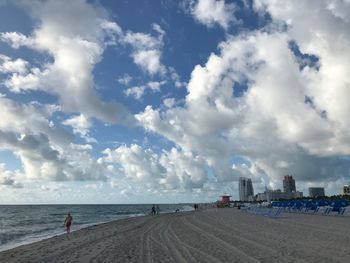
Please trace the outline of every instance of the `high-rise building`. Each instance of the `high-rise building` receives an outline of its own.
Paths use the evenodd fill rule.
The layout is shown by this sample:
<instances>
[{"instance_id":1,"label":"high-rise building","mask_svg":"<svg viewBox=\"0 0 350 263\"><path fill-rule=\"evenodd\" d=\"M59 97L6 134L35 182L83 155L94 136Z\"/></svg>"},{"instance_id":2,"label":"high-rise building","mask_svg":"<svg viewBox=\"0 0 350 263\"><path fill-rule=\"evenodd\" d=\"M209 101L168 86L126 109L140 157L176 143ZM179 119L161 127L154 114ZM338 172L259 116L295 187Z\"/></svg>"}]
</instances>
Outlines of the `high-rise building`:
<instances>
[{"instance_id":1,"label":"high-rise building","mask_svg":"<svg viewBox=\"0 0 350 263\"><path fill-rule=\"evenodd\" d=\"M240 177L239 180L239 195L240 201L249 201L249 197L252 196L254 196L254 192L252 183L251 179L242 177Z\"/></svg>"},{"instance_id":2,"label":"high-rise building","mask_svg":"<svg viewBox=\"0 0 350 263\"><path fill-rule=\"evenodd\" d=\"M286 175L285 177L284 175L283 184L283 189L285 193L297 192L296 191L295 181L291 175Z\"/></svg>"},{"instance_id":3,"label":"high-rise building","mask_svg":"<svg viewBox=\"0 0 350 263\"><path fill-rule=\"evenodd\" d=\"M343 190L343 194L346 195L350 195L350 184L348 185L344 185Z\"/></svg>"},{"instance_id":4,"label":"high-rise building","mask_svg":"<svg viewBox=\"0 0 350 263\"><path fill-rule=\"evenodd\" d=\"M320 197L325 196L325 191L323 187L310 187L309 190L309 196L312 197Z\"/></svg>"}]
</instances>

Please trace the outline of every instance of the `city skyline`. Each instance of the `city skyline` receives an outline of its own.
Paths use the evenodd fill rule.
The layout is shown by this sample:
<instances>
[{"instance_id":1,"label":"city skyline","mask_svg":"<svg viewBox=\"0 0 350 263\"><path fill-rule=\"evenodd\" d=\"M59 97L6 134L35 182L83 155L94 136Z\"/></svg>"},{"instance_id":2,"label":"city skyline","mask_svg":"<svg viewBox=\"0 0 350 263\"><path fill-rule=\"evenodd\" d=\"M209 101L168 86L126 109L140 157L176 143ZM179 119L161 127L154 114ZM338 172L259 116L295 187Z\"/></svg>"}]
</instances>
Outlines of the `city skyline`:
<instances>
[{"instance_id":1,"label":"city skyline","mask_svg":"<svg viewBox=\"0 0 350 263\"><path fill-rule=\"evenodd\" d=\"M195 0L168 1L44 0L0 1L0 204L53 203L151 203L206 202L214 200L225 192L233 195L233 199L239 199L239 177L251 178L256 192L262 192L266 186L275 189L281 187L281 176L291 174L297 183L297 189L305 193L314 185L324 187L328 195L342 193L344 185L350 181L350 107L348 101L350 90L347 73L350 69L350 21L346 12L350 3L341 1Z\"/></svg>"}]
</instances>

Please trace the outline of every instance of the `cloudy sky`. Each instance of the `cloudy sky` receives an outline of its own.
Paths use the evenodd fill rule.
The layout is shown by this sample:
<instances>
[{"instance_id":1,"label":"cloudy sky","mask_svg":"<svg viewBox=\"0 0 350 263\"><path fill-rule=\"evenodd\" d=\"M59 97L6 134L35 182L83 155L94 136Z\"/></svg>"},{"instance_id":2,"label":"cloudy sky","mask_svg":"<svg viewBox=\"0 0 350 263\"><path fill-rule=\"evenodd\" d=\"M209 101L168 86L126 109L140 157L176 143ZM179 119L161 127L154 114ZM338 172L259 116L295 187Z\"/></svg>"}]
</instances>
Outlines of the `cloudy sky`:
<instances>
[{"instance_id":1,"label":"cloudy sky","mask_svg":"<svg viewBox=\"0 0 350 263\"><path fill-rule=\"evenodd\" d=\"M229 0L136 1L32 0L14 1L0 0L0 203L131 203L215 201L219 195L228 192L237 200L237 181L240 176L251 177L256 192L262 192L265 185L274 189L281 188L283 175L290 174L296 179L297 189L307 194L308 186L324 186L328 195L340 193L342 186L350 181L350 0L318 0L303 1L267 0Z\"/></svg>"}]
</instances>

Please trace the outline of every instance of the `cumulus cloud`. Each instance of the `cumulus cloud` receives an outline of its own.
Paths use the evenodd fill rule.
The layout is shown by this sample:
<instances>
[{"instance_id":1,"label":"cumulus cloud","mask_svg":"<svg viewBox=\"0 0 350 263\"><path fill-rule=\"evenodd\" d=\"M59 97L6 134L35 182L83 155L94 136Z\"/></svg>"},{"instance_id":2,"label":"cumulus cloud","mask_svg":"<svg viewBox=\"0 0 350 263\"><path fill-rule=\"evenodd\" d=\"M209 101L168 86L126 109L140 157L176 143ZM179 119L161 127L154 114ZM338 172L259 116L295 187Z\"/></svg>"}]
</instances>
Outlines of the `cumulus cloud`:
<instances>
[{"instance_id":1,"label":"cumulus cloud","mask_svg":"<svg viewBox=\"0 0 350 263\"><path fill-rule=\"evenodd\" d=\"M153 24L153 30L157 32L158 36L156 37L149 34L142 33L129 31L125 33L121 39L121 43L129 44L134 49L131 55L135 63L143 70L148 73L152 75L157 74L164 75L166 72L166 68L161 62L161 50L163 46L163 38L166 32L157 24Z\"/></svg>"},{"instance_id":2,"label":"cumulus cloud","mask_svg":"<svg viewBox=\"0 0 350 263\"><path fill-rule=\"evenodd\" d=\"M52 180L56 181L79 180L102 180L106 179L102 169L100 167L84 150L71 148L62 149L55 149L49 140L48 137L43 134L35 135L23 135L19 137L14 133L0 131L0 148L11 150L13 152L21 159L26 179L31 180Z\"/></svg>"},{"instance_id":3,"label":"cumulus cloud","mask_svg":"<svg viewBox=\"0 0 350 263\"><path fill-rule=\"evenodd\" d=\"M223 0L200 0L196 1L190 1L190 11L196 21L209 27L213 27L214 25L218 25L227 30L232 22L237 23L237 19L235 18L234 13L236 6L232 3L228 4Z\"/></svg>"},{"instance_id":4,"label":"cumulus cloud","mask_svg":"<svg viewBox=\"0 0 350 263\"><path fill-rule=\"evenodd\" d=\"M52 180L56 181L91 180L105 180L107 168L91 156L91 145L82 145L72 143L74 136L61 128L60 124L50 120L51 115L57 111L81 113L63 121L62 125L71 126L74 134L79 135L88 142L97 142L88 134L92 126L91 117L96 118L108 123L118 122L129 125L133 123L133 118L125 107L115 102L106 102L101 100L96 90L92 72L96 63L101 60L104 49L109 45L115 45L118 41L133 46L133 54L142 60L142 66L146 63L145 70L152 74L163 73L165 68L159 61L161 55L162 39L165 33L159 25L154 24L153 28L156 33L157 37L146 34L129 32L124 34L122 30L116 23L108 21L104 9L95 8L84 1L34 1L30 3L23 1L21 5L26 8L37 22L32 33L28 36L17 32L4 32L0 34L0 39L16 49L25 46L34 50L52 57L52 61L43 63L39 68L22 59L14 59L4 55L0 56L0 72L6 75L4 85L12 92L19 93L35 90L40 90L58 97L60 105L41 105L35 102L27 104L17 103L3 95L0 98L0 107L2 114L0 121L0 148L10 150L21 160L24 171L23 178L30 180ZM145 87L153 92L159 91L164 82L151 82ZM8 176L2 182L14 185L17 183ZM143 56L142 52L153 52L157 53L155 59L152 53L148 56ZM125 83L131 80L127 78L123 79Z\"/></svg>"},{"instance_id":5,"label":"cumulus cloud","mask_svg":"<svg viewBox=\"0 0 350 263\"><path fill-rule=\"evenodd\" d=\"M6 149L11 151L21 160L24 171L24 175L15 179L20 183L23 180L53 180L57 181L74 180L106 180L105 167L101 166L90 154L91 148L85 145L72 144L73 136L58 126L52 125L49 119L52 112L45 107L41 110L38 109L39 106L35 104L24 104L16 103L5 97L0 97L0 109L2 113L2 118L0 118L0 149ZM85 131L78 121L75 121L81 126L77 127L80 132ZM77 124L73 121L69 121L70 125Z\"/></svg>"},{"instance_id":6,"label":"cumulus cloud","mask_svg":"<svg viewBox=\"0 0 350 263\"><path fill-rule=\"evenodd\" d=\"M17 49L22 46L32 46L34 43L34 41L21 33L15 32L5 32L0 34L0 39L5 42L8 42L12 47Z\"/></svg>"},{"instance_id":7,"label":"cumulus cloud","mask_svg":"<svg viewBox=\"0 0 350 263\"><path fill-rule=\"evenodd\" d=\"M73 117L64 121L63 122L62 124L72 127L75 134L78 134L88 142L97 142L95 139L90 137L89 134L89 130L92 126L92 122L87 117L82 114Z\"/></svg>"},{"instance_id":8,"label":"cumulus cloud","mask_svg":"<svg viewBox=\"0 0 350 263\"><path fill-rule=\"evenodd\" d=\"M39 68L31 68L28 62L20 58L16 59L12 59L5 55L0 54L0 72L8 76L2 83L7 87L13 92L18 93L24 90L33 90L37 89L37 85L39 84L39 75L45 74L45 72L41 72Z\"/></svg>"},{"instance_id":9,"label":"cumulus cloud","mask_svg":"<svg viewBox=\"0 0 350 263\"><path fill-rule=\"evenodd\" d=\"M92 72L94 65L100 61L105 46L112 42L111 38L117 37L121 30L117 24L106 21L104 13L83 1L44 1L46 2L36 1L29 3L24 1L23 4L39 22L30 37L16 32L5 32L0 35L1 40L8 42L12 47L17 48L21 46L27 46L40 52L47 53L53 57L53 62L44 65L41 70L37 69L27 74L15 74L5 83L12 90L17 92L30 89L39 89L58 96L63 110L67 112L81 112L88 116L112 123L119 122L131 122L132 118L125 107L116 102L105 102L100 99L95 87Z\"/></svg>"},{"instance_id":10,"label":"cumulus cloud","mask_svg":"<svg viewBox=\"0 0 350 263\"><path fill-rule=\"evenodd\" d=\"M160 59L161 53L159 50L152 49L150 50L139 50L133 53L132 56L134 60L134 62L138 65L144 70L152 75L156 74L157 73L164 74L165 70L164 66L160 63Z\"/></svg>"},{"instance_id":11,"label":"cumulus cloud","mask_svg":"<svg viewBox=\"0 0 350 263\"><path fill-rule=\"evenodd\" d=\"M152 82L148 82L147 85L139 86L132 87L125 90L124 93L126 96L130 96L133 97L138 100L142 99L142 98L147 90L149 90L152 92L160 92L160 87L166 83L166 81L150 81Z\"/></svg>"},{"instance_id":12,"label":"cumulus cloud","mask_svg":"<svg viewBox=\"0 0 350 263\"><path fill-rule=\"evenodd\" d=\"M6 168L4 163L0 163L0 186L3 186L17 188L23 188L23 184L17 181L16 177L17 178L22 176L20 172L18 170L16 171L12 171L6 170Z\"/></svg>"},{"instance_id":13,"label":"cumulus cloud","mask_svg":"<svg viewBox=\"0 0 350 263\"><path fill-rule=\"evenodd\" d=\"M18 93L33 90L42 90L57 96L64 112L80 112L89 117L93 117L109 123L120 123L128 125L133 124L134 120L126 107L115 101L106 102L101 100L96 90L92 72L96 64L101 60L104 49L110 45L121 44L131 46L132 50L131 56L135 64L139 66L143 71L153 76L157 74L163 76L168 71L161 61L163 42L165 31L157 24L153 24L152 28L156 35L122 30L118 24L107 20L106 12L102 9L95 8L84 1L54 1L50 0L45 2L35 1L30 4L22 1L22 5L29 10L34 18L39 21L32 34L27 36L17 32L4 32L0 34L0 39L15 48L26 46L40 52L48 54L54 59L52 63L43 64L41 68L31 68L27 64L28 69L10 75L4 83L11 91ZM127 86L131 79L125 75L123 79L118 79ZM131 89L129 94L141 94L141 89ZM181 85L178 80L176 85ZM80 22L76 23L77 18Z\"/></svg>"},{"instance_id":14,"label":"cumulus cloud","mask_svg":"<svg viewBox=\"0 0 350 263\"><path fill-rule=\"evenodd\" d=\"M132 81L132 77L128 74L124 74L124 75L118 78L118 82L121 84L126 85L130 85L128 84Z\"/></svg>"},{"instance_id":15,"label":"cumulus cloud","mask_svg":"<svg viewBox=\"0 0 350 263\"><path fill-rule=\"evenodd\" d=\"M169 67L170 77L173 81L175 85L175 87L179 88L186 87L187 83L183 81L181 81L181 79L177 72L176 71L173 67Z\"/></svg>"},{"instance_id":16,"label":"cumulus cloud","mask_svg":"<svg viewBox=\"0 0 350 263\"><path fill-rule=\"evenodd\" d=\"M205 170L205 161L198 156L194 156L189 152L178 151L177 149L173 148L169 152L165 151L160 155L149 149L144 149L138 145L134 144L129 147L124 145L113 150L108 148L104 152L103 162L113 165L119 166L120 173L126 176L131 181L135 183L141 184L147 189L170 190L191 190L197 188L201 188L207 180L207 176Z\"/></svg>"},{"instance_id":17,"label":"cumulus cloud","mask_svg":"<svg viewBox=\"0 0 350 263\"><path fill-rule=\"evenodd\" d=\"M34 103L29 104L25 104L17 103L4 96L0 98L0 110L2 113L0 120L0 130L6 132L12 132L18 134L38 134L43 133L47 135L53 143L60 145L61 144L66 144L74 138L70 134L66 132L62 129L53 127L50 123L49 118L54 111L49 106L45 107L44 106L42 110L38 110L39 106Z\"/></svg>"},{"instance_id":18,"label":"cumulus cloud","mask_svg":"<svg viewBox=\"0 0 350 263\"><path fill-rule=\"evenodd\" d=\"M167 98L163 100L163 103L166 107L171 108L175 105L175 99L173 98Z\"/></svg>"},{"instance_id":19,"label":"cumulus cloud","mask_svg":"<svg viewBox=\"0 0 350 263\"><path fill-rule=\"evenodd\" d=\"M28 62L22 59L17 59L13 60L9 57L5 55L1 54L0 55L0 72L3 73L20 73L22 74L26 72L27 70L27 68Z\"/></svg>"},{"instance_id":20,"label":"cumulus cloud","mask_svg":"<svg viewBox=\"0 0 350 263\"><path fill-rule=\"evenodd\" d=\"M184 107L176 106L164 109L155 109L150 106L135 116L146 130L160 134L174 142L182 149L195 152L205 159L208 166L219 181L235 181L241 174L263 179L265 185L280 183L282 175L292 173L298 181L311 182L347 179L350 175L350 163L348 158L341 158L350 154L348 124L349 104L345 101L349 96L348 81L346 75L349 66L348 23L327 1L323 1L320 9L319 2L310 1L301 5L293 2L277 1L255 1L255 8L260 12L268 12L272 15L273 23L289 25L286 29L271 26L266 30L247 32L230 38L219 45L220 54L211 54L205 66L197 65L193 70L187 88L186 102ZM311 56L319 60L319 65L315 67L309 64L300 65L300 60L290 46L294 41L300 50L301 56ZM240 156L251 164L245 168L232 169L230 162L233 156ZM320 25L318 17L324 17Z\"/></svg>"},{"instance_id":21,"label":"cumulus cloud","mask_svg":"<svg viewBox=\"0 0 350 263\"><path fill-rule=\"evenodd\" d=\"M73 2L75 7L67 13L63 3L50 1L32 12L39 22L33 33L29 37L16 33L3 33L0 38L16 48L23 45L52 55L54 62L39 69L31 68L29 64L3 56L1 70L3 74L11 74L6 85L15 92L32 89L40 89L59 96L63 110L76 113L61 124L73 127L73 132L83 137L88 135L91 128L90 118L94 117L109 122L116 121L118 111L113 103L105 102L98 98L91 73L95 64L99 62L105 46L118 43L131 46L133 62L151 76L169 74L176 87L186 86L187 94L182 104L178 103L178 98L166 98L158 109L150 105L134 117L146 131L159 134L176 145L170 150L157 152L135 144L106 150L98 161L91 157L91 144L73 144L71 136L58 128L49 118L50 112L40 112L34 104L20 105L0 95L0 109L3 114L0 120L0 147L11 150L22 160L25 177L42 178L53 180L104 180L111 174L114 179L110 182L116 187L124 187L123 194L146 189L153 193L159 191L218 191L229 188L241 176L251 176L260 187L278 185L283 175L291 174L303 185L310 185L315 182L343 182L350 177L349 112L349 83L347 75L350 69L350 47L348 11L350 7L347 2L321 1L294 2L255 0L253 7L262 15L269 14L272 22L265 28L230 36L218 46L218 51L209 55L206 64L195 66L187 83L182 82L174 69L165 67L161 62L163 43L165 32L159 25L153 25L154 34L138 33L122 30L117 24L108 22L103 15L82 1ZM191 11L197 21L210 27L218 25L227 30L231 23L235 23L234 15L235 7L222 1L201 1L192 2ZM150 82L124 90L125 94L140 99L148 92L160 92L163 82ZM132 80L125 74L118 82L128 86ZM79 17L75 10L82 10L81 24L72 23ZM1 181L10 184L15 180L11 174ZM51 10L58 10L57 15L49 16ZM337 184L323 184L334 189ZM235 157L242 161L233 164Z\"/></svg>"}]
</instances>

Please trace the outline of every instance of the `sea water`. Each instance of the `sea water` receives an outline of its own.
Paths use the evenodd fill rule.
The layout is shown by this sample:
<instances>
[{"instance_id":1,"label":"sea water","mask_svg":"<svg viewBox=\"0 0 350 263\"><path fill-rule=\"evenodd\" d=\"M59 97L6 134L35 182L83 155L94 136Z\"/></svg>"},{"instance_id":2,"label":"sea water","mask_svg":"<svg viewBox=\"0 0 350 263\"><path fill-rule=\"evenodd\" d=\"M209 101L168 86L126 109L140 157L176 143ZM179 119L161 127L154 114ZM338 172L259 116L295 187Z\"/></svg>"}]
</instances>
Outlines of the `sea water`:
<instances>
[{"instance_id":1,"label":"sea water","mask_svg":"<svg viewBox=\"0 0 350 263\"><path fill-rule=\"evenodd\" d=\"M70 212L73 218L72 232L76 230L97 224L125 218L145 215L150 213L152 205L148 204L144 204L124 205L119 205L0 205L0 252L21 245L26 244L65 233L63 223L68 212ZM191 204L160 204L161 213L169 213L177 210L184 211L192 210Z\"/></svg>"}]
</instances>

